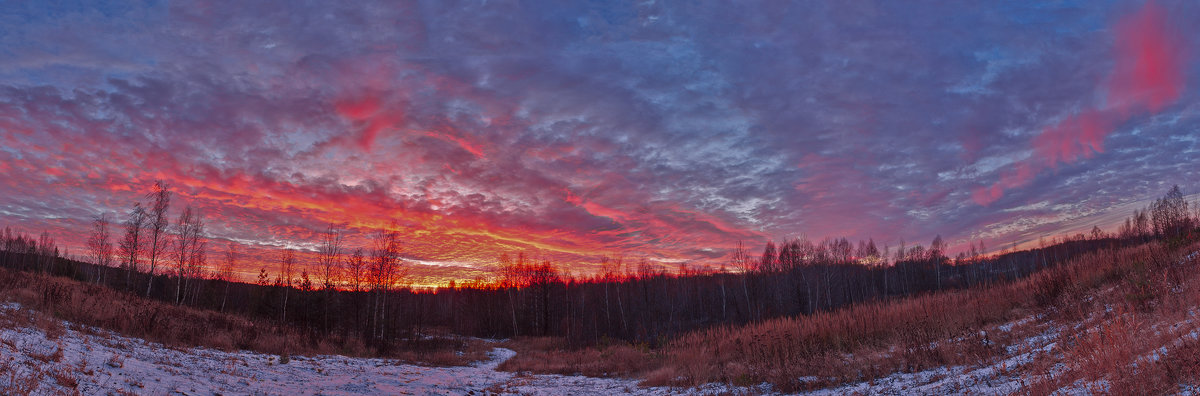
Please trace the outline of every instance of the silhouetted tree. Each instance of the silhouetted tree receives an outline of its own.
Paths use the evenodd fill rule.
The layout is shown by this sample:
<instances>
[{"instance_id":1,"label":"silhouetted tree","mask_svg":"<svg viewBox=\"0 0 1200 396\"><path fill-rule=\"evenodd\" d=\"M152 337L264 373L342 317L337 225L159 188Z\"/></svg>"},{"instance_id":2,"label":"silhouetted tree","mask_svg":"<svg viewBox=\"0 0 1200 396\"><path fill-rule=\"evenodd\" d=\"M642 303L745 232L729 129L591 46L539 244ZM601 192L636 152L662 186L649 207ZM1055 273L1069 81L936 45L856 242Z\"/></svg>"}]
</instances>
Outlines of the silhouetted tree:
<instances>
[{"instance_id":1,"label":"silhouetted tree","mask_svg":"<svg viewBox=\"0 0 1200 396\"><path fill-rule=\"evenodd\" d=\"M171 253L176 267L176 303L182 303L184 294L184 279L190 279L192 272L201 265L203 248L201 241L204 231L203 217L189 205L181 214L175 225L174 236Z\"/></svg>"},{"instance_id":2,"label":"silhouetted tree","mask_svg":"<svg viewBox=\"0 0 1200 396\"><path fill-rule=\"evenodd\" d=\"M373 338L380 339L386 339L387 300L390 289L407 275L406 268L402 268L400 264L401 243L397 226L394 222L388 229L382 229L378 231L374 239L372 249L372 260L370 264L369 278L376 295L376 301L374 315Z\"/></svg>"},{"instance_id":3,"label":"silhouetted tree","mask_svg":"<svg viewBox=\"0 0 1200 396\"><path fill-rule=\"evenodd\" d=\"M344 273L347 280L352 287L351 291L358 292L362 290L362 286L367 277L368 266L363 248L356 248L353 252L344 262Z\"/></svg>"},{"instance_id":4,"label":"silhouetted tree","mask_svg":"<svg viewBox=\"0 0 1200 396\"><path fill-rule=\"evenodd\" d=\"M1190 231L1191 227L1187 201L1184 198L1179 186L1175 185L1169 190L1167 194L1153 203L1151 208L1152 214L1151 216L1155 234L1167 238L1175 238L1183 236L1185 232Z\"/></svg>"},{"instance_id":5,"label":"silhouetted tree","mask_svg":"<svg viewBox=\"0 0 1200 396\"><path fill-rule=\"evenodd\" d=\"M290 291L293 283L292 275L296 263L296 259L294 250L289 248L284 250L281 255L279 260L280 268L279 277L276 282L279 286L283 287L283 291L281 313L281 322L287 323L287 308Z\"/></svg>"},{"instance_id":6,"label":"silhouetted tree","mask_svg":"<svg viewBox=\"0 0 1200 396\"><path fill-rule=\"evenodd\" d=\"M149 248L150 258L146 296L149 297L152 289L157 266L157 261L166 244L166 234L169 223L167 216L170 201L171 193L163 181L157 180L151 192L147 193L147 198L151 200L149 212L148 236L150 244Z\"/></svg>"},{"instance_id":7,"label":"silhouetted tree","mask_svg":"<svg viewBox=\"0 0 1200 396\"><path fill-rule=\"evenodd\" d=\"M220 310L222 312L224 312L229 293L229 288L233 280L233 274L238 254L235 243L230 240L227 244L225 255L220 267L217 272L217 278L225 283Z\"/></svg>"},{"instance_id":8,"label":"silhouetted tree","mask_svg":"<svg viewBox=\"0 0 1200 396\"><path fill-rule=\"evenodd\" d=\"M142 236L142 231L145 226L148 219L148 214L140 203L135 203L127 218L124 223L125 229L125 233L119 245L120 252L122 259L122 267L124 267L126 276L125 283L125 287L132 289L132 273L138 271L138 262L142 254L144 242Z\"/></svg>"},{"instance_id":9,"label":"silhouetted tree","mask_svg":"<svg viewBox=\"0 0 1200 396\"><path fill-rule=\"evenodd\" d=\"M332 303L332 293L334 286L334 281L340 258L342 246L342 236L332 223L322 235L321 244L318 250L318 263L322 279L322 288L324 303L324 327L327 331L329 327L329 315Z\"/></svg>"},{"instance_id":10,"label":"silhouetted tree","mask_svg":"<svg viewBox=\"0 0 1200 396\"><path fill-rule=\"evenodd\" d=\"M740 239L735 246L730 259L732 265L741 274L740 278L743 291L743 295L747 309L747 315L754 318L754 308L751 304L749 290L747 282L755 268L755 262Z\"/></svg>"},{"instance_id":11,"label":"silhouetted tree","mask_svg":"<svg viewBox=\"0 0 1200 396\"><path fill-rule=\"evenodd\" d=\"M942 289L942 281L941 272L942 266L946 258L944 253L946 248L945 244L940 234L935 236L935 238L931 243L930 251L928 252L929 258L933 265L935 270L936 283L938 291Z\"/></svg>"},{"instance_id":12,"label":"silhouetted tree","mask_svg":"<svg viewBox=\"0 0 1200 396\"><path fill-rule=\"evenodd\" d=\"M89 255L95 265L92 281L96 283L100 283L104 269L111 266L113 250L109 228L109 220L106 213L93 217L92 230L89 238L87 244Z\"/></svg>"},{"instance_id":13,"label":"silhouetted tree","mask_svg":"<svg viewBox=\"0 0 1200 396\"><path fill-rule=\"evenodd\" d=\"M52 272L52 268L58 257L58 250L54 240L50 235L48 231L43 231L39 236L37 243L33 247L33 253L41 271L47 273Z\"/></svg>"},{"instance_id":14,"label":"silhouetted tree","mask_svg":"<svg viewBox=\"0 0 1200 396\"><path fill-rule=\"evenodd\" d=\"M521 287L520 280L520 269L506 252L502 252L499 258L499 268L500 274L499 287L503 288L507 295L509 303L509 309L511 318L513 335L515 336L519 335L519 329L516 315L517 313L515 291Z\"/></svg>"}]
</instances>

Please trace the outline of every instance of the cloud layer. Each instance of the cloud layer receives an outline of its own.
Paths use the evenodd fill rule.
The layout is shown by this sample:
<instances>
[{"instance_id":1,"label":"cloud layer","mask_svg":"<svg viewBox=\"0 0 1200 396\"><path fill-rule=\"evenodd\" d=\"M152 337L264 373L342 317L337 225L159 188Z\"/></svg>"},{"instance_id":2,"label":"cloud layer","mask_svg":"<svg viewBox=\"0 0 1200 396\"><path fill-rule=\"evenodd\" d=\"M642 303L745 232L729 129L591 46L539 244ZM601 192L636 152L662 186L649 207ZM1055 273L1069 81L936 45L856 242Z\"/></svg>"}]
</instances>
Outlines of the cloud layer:
<instances>
[{"instance_id":1,"label":"cloud layer","mask_svg":"<svg viewBox=\"0 0 1200 396\"><path fill-rule=\"evenodd\" d=\"M1161 194L1171 184L1198 185L1195 41L1200 8L1189 2L1127 3L1008 3L984 10L973 4L910 4L867 2L669 6L653 2L586 4L507 2L358 2L344 6L318 2L256 2L236 7L200 1L51 5L34 2L0 5L0 220L30 233L48 230L67 246L82 247L84 224L96 213L125 213L155 179L166 179L177 191L176 209L192 204L204 212L213 238L241 243L251 255L242 272L249 279L281 247L313 248L319 229L332 222L349 229L351 245L365 245L368 233L396 222L421 283L486 276L499 253L531 249L579 274L590 274L603 254L622 254L666 265L716 263L740 239L752 245L802 235L926 242L938 233L957 245L981 238L993 247L1082 226L1079 220Z\"/></svg>"}]
</instances>

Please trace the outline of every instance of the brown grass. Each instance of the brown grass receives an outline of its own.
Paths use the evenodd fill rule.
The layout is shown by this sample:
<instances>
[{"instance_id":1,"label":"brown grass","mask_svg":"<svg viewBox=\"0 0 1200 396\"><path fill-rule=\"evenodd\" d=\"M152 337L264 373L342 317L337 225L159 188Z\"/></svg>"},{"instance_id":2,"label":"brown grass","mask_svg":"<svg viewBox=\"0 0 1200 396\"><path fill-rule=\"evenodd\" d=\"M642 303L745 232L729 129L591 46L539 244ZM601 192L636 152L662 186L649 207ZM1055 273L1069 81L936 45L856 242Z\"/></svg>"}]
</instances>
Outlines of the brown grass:
<instances>
[{"instance_id":1,"label":"brown grass","mask_svg":"<svg viewBox=\"0 0 1200 396\"><path fill-rule=\"evenodd\" d=\"M9 395L28 395L38 388L41 372L35 371L22 375L17 368L8 362L0 362L0 394Z\"/></svg>"},{"instance_id":2,"label":"brown grass","mask_svg":"<svg viewBox=\"0 0 1200 396\"><path fill-rule=\"evenodd\" d=\"M69 368L64 367L62 368L50 370L50 375L60 385L69 389L73 389L78 387L78 382Z\"/></svg>"},{"instance_id":3,"label":"brown grass","mask_svg":"<svg viewBox=\"0 0 1200 396\"><path fill-rule=\"evenodd\" d=\"M488 359L488 354L493 348L492 344L481 340L461 337L443 336L425 340L415 340L401 343L401 348L390 356L402 362L440 367L460 366Z\"/></svg>"},{"instance_id":4,"label":"brown grass","mask_svg":"<svg viewBox=\"0 0 1200 396\"><path fill-rule=\"evenodd\" d=\"M989 364L1006 355L1006 348L1045 331L1066 327L1053 354L1021 367L1004 367L1005 375L1024 376L1029 394L1047 394L1081 380L1107 380L1112 393L1163 393L1165 384L1200 381L1200 340L1186 339L1156 362L1143 361L1137 369L1130 369L1135 359L1199 327L1200 323L1164 333L1154 326L1187 322L1187 310L1200 305L1200 275L1194 262L1180 266L1181 252L1196 251L1200 246L1173 250L1154 243L1141 246L1094 252L1013 282L860 305L805 317L775 319L738 327L721 327L686 334L658 352L623 344L581 349L568 349L560 338L521 338L506 344L519 353L498 368L506 371L643 378L643 385L693 386L711 382L751 385L767 381L783 392L820 388L858 381L867 381L901 371L915 371L940 366ZM1021 318L1032 318L1009 330L999 331L997 326ZM1042 375L1054 367L1066 366L1066 373L1051 377Z\"/></svg>"},{"instance_id":5,"label":"brown grass","mask_svg":"<svg viewBox=\"0 0 1200 396\"><path fill-rule=\"evenodd\" d=\"M873 303L806 317L776 319L740 327L724 327L690 333L669 344L662 364L645 377L644 384L691 386L712 382L751 384L767 381L786 392L872 379L898 371L914 371L942 365L980 364L1001 355L1008 340L999 332L979 331L1036 312L1050 312L1061 318L1084 318L1096 304L1083 299L1089 292L1124 279L1136 279L1142 272L1162 268L1179 257L1154 244L1136 247L1090 254L1015 282L974 289L931 294L894 301ZM1118 370L1110 361L1127 361L1136 350L1119 350L1122 341L1139 335L1137 322L1116 321L1106 327L1104 331L1080 339L1078 351L1093 351L1079 356L1087 366L1082 370L1099 371ZM1134 281L1125 287L1131 306L1162 305L1155 297L1170 285Z\"/></svg>"},{"instance_id":6,"label":"brown grass","mask_svg":"<svg viewBox=\"0 0 1200 396\"><path fill-rule=\"evenodd\" d=\"M1200 384L1200 342L1195 337L1200 331L1196 308L1200 306L1200 260L1183 261L1173 254L1128 262L1121 276L1074 301L1064 301L1059 306L1065 322L1079 325L1067 327L1060 337L1061 352L1047 357L1038 366L1042 368L1057 364L1068 369L1053 377L1042 376L1031 370L1026 374L1031 394L1049 394L1062 387L1084 384L1083 390L1115 394L1159 394L1177 392L1180 384ZM1195 245L1181 252L1195 252L1200 246Z\"/></svg>"},{"instance_id":7,"label":"brown grass","mask_svg":"<svg viewBox=\"0 0 1200 396\"><path fill-rule=\"evenodd\" d=\"M644 347L637 347L626 344L619 344L590 348L569 349L561 338L547 337L525 337L506 342L505 346L516 351L517 355L498 366L498 369L504 371L561 374L566 375L583 375L595 377L636 377L645 374L654 367L660 364L661 357Z\"/></svg>"},{"instance_id":8,"label":"brown grass","mask_svg":"<svg viewBox=\"0 0 1200 396\"><path fill-rule=\"evenodd\" d=\"M110 330L124 335L161 343L172 348L203 346L226 351L241 349L277 355L303 355L336 354L351 356L372 356L372 351L356 338L337 335L320 335L262 320L252 320L241 316L185 307L143 298L132 294L69 279L0 268L0 301L14 301L25 307L49 315L31 315L32 319L0 318L0 326L32 325L45 331L48 339L55 340L66 332L61 320L81 325ZM486 358L487 350L477 342L471 342L458 338L448 339L436 338L415 344L410 348L401 347L387 356L414 363L437 365L462 365Z\"/></svg>"}]
</instances>

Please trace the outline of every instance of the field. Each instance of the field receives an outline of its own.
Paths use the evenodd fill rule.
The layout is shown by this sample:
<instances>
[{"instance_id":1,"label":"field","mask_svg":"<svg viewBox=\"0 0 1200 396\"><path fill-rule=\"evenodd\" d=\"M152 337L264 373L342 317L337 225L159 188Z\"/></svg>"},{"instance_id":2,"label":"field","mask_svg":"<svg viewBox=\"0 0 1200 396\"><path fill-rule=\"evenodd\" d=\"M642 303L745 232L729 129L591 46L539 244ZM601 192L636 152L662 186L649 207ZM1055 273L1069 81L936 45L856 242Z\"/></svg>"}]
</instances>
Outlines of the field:
<instances>
[{"instance_id":1,"label":"field","mask_svg":"<svg viewBox=\"0 0 1200 396\"><path fill-rule=\"evenodd\" d=\"M7 270L0 273L0 298L6 301L0 335L0 387L8 394L41 393L155 393L163 390L190 393L366 394L373 393L451 394L477 393L587 394L758 393L872 394L881 393L1052 393L1059 391L1154 393L1175 392L1200 382L1200 277L1197 245L1173 248L1154 243L1094 252L1014 282L861 305L805 317L773 319L745 326L725 326L689 333L658 349L620 342L573 349L562 339L549 337L500 340L461 338L443 348L424 352L400 351L388 358L368 357L361 351L337 349L338 342L304 339L297 330L222 314L171 305L64 278Z\"/></svg>"}]
</instances>

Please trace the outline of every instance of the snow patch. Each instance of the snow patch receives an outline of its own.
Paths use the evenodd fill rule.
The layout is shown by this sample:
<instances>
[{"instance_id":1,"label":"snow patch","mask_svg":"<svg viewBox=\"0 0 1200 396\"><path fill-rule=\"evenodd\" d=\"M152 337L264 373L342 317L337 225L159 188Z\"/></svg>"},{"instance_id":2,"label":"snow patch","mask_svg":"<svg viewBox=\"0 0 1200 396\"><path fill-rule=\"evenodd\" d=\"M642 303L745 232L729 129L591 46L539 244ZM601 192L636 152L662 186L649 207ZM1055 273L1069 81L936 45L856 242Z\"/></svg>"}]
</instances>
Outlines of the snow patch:
<instances>
[{"instance_id":1,"label":"snow patch","mask_svg":"<svg viewBox=\"0 0 1200 396\"><path fill-rule=\"evenodd\" d=\"M246 351L228 352L204 348L174 348L97 329L82 332L71 330L70 323L62 322L65 332L54 341L40 329L25 327L0 329L0 364L10 368L16 377L36 379L34 394L72 393L76 390L83 394L109 394L123 391L135 394L195 394L332 395L418 394L427 395L463 395L467 394L596 395L624 394L647 395L737 393L736 388L717 383L689 389L661 387L640 389L636 380L553 375L530 375L496 371L497 365L517 354L510 349L496 348L489 352L489 360L462 367L429 367L405 364L389 359L336 356L294 356L287 364L280 364L278 356ZM0 304L0 315L29 314L16 304ZM68 380L60 381L51 373L59 373Z\"/></svg>"}]
</instances>

